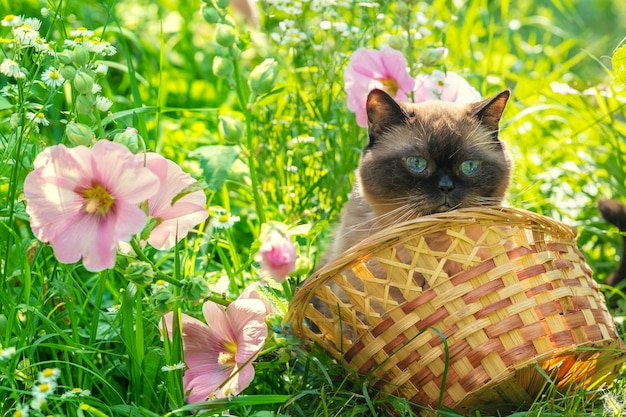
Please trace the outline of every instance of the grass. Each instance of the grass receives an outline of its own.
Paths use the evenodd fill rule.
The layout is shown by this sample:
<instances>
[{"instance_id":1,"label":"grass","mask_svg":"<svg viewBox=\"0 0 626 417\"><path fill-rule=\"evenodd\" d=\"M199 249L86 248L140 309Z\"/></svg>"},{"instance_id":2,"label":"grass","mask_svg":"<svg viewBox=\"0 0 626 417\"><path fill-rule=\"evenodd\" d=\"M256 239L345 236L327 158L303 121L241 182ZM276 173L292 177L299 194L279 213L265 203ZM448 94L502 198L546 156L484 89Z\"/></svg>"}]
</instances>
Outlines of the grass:
<instances>
[{"instance_id":1,"label":"grass","mask_svg":"<svg viewBox=\"0 0 626 417\"><path fill-rule=\"evenodd\" d=\"M301 13L283 10L278 1L259 1L263 23L252 32L237 14L226 19L235 22L236 47L225 47L215 41L216 26L202 19L200 1L112 1L50 2L40 32L60 52L68 32L84 25L117 47L116 55L96 57L110 69L98 79L103 95L114 101L110 112L79 112L76 91L68 85L56 92L32 81L57 59L16 50L8 27L0 27L2 58L15 58L29 74L14 98L0 95L0 343L3 349L15 346L16 354L0 363L0 415L14 415L18 406L29 403L36 374L49 366L60 369L59 387L40 411L31 410L31 415L152 416L231 413L238 416L338 416L387 415L391 406L401 415L413 415L406 399L387 398L318 349L309 350L281 330L280 321L291 293L306 278L321 255L349 192L366 134L346 106L342 75L351 53L359 47L376 48L392 41L406 54L413 75L424 69L419 64L420 51L433 44L449 47L446 68L463 74L484 97L509 87L514 93L503 118L502 137L514 155L516 167L509 204L561 220L579 228L579 243L600 284L620 261L622 236L599 217L596 201L626 196L626 112L621 84L614 82L609 58L625 34L619 31L626 12L618 1L446 1L394 3L301 1ZM112 138L129 126L135 127L149 148L178 163L187 173L204 180L207 206L221 206L242 219L229 229L219 230L206 223L171 251L144 250L151 269L175 282L168 297L160 297L142 277L128 275L127 259L121 256L115 269L91 274L79 264L59 264L50 247L34 238L25 209L23 182L37 154L48 145L69 143L65 124L72 119L91 127L99 138ZM163 372L160 367L183 360L180 340L163 340L159 327L162 314L175 308L198 317L202 300L223 276L230 282L224 296L234 300L247 285L259 279L258 265L254 261L262 225L273 220L295 228L299 267L283 287L270 293L280 313L270 321L273 331L255 365L256 378L238 397L201 404L185 404L180 371ZM529 407L509 416L618 416L624 414L626 381L623 370L612 389L597 393L593 400L577 392L566 396L550 390ZM249 73L267 57L277 60L277 82L269 93L250 99ZM42 18L40 1L0 2L2 13ZM625 289L602 286L614 317L626 315ZM213 71L216 55L234 63L232 75L220 78ZM51 125L37 129L25 116L29 110L43 110ZM430 34L418 39L417 10L427 15ZM555 91L552 83L566 83L578 92L571 95ZM90 391L90 395L62 397L72 387ZM0 89L15 81L0 75ZM441 31L432 24L437 18L445 24Z\"/></svg>"}]
</instances>

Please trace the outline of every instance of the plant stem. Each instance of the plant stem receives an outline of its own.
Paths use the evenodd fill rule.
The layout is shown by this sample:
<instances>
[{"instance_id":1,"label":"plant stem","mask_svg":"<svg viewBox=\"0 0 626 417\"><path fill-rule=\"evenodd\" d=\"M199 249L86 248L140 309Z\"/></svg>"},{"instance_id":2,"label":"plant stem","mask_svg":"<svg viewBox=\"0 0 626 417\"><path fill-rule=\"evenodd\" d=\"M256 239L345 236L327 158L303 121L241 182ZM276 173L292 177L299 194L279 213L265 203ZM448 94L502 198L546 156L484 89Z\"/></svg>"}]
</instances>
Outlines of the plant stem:
<instances>
[{"instance_id":1,"label":"plant stem","mask_svg":"<svg viewBox=\"0 0 626 417\"><path fill-rule=\"evenodd\" d=\"M244 80L241 77L241 73L237 54L234 48L231 48L231 57L233 58L234 70L235 88L240 105L246 121L246 141L248 165L250 173L251 186L257 214L260 224L265 223L265 219L264 208L259 190L259 181L257 173L255 154L254 138L252 130L252 114L250 110L251 105L250 100L246 100L242 85Z\"/></svg>"}]
</instances>

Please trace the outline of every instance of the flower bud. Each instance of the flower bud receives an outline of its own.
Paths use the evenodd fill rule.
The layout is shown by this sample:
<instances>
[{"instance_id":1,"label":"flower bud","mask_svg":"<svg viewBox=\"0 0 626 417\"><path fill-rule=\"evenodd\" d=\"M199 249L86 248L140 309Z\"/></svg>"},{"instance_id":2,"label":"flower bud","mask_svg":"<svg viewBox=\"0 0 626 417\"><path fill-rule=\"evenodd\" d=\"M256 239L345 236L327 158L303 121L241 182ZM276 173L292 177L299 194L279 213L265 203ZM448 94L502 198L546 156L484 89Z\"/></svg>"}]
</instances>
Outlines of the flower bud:
<instances>
[{"instance_id":1,"label":"flower bud","mask_svg":"<svg viewBox=\"0 0 626 417\"><path fill-rule=\"evenodd\" d=\"M244 129L243 124L238 118L227 116L219 116L218 130L224 139L231 142L238 142L242 138Z\"/></svg>"},{"instance_id":2,"label":"flower bud","mask_svg":"<svg viewBox=\"0 0 626 417\"><path fill-rule=\"evenodd\" d=\"M422 65L427 66L436 66L440 65L448 54L447 48L443 47L427 47L421 54L419 60Z\"/></svg>"},{"instance_id":3,"label":"flower bud","mask_svg":"<svg viewBox=\"0 0 626 417\"><path fill-rule=\"evenodd\" d=\"M233 72L234 68L233 62L229 59L218 56L215 56L213 60L212 70L215 75L222 78L229 78Z\"/></svg>"},{"instance_id":4,"label":"flower bud","mask_svg":"<svg viewBox=\"0 0 626 417\"><path fill-rule=\"evenodd\" d=\"M402 49L404 45L404 40L401 36L391 35L388 39L388 45L392 48L396 50L402 50Z\"/></svg>"},{"instance_id":5,"label":"flower bud","mask_svg":"<svg viewBox=\"0 0 626 417\"><path fill-rule=\"evenodd\" d=\"M124 145L129 148L132 153L136 153L139 149L139 135L137 129L132 127L128 127L124 132L118 133L114 136L113 141Z\"/></svg>"},{"instance_id":6,"label":"flower bud","mask_svg":"<svg viewBox=\"0 0 626 417\"><path fill-rule=\"evenodd\" d=\"M266 235L256 256L255 261L259 262L261 267L261 273L263 277L270 277L278 282L282 282L286 279L288 275L294 271L296 262L296 249L291 237L281 231L277 228L272 228Z\"/></svg>"},{"instance_id":7,"label":"flower bud","mask_svg":"<svg viewBox=\"0 0 626 417\"><path fill-rule=\"evenodd\" d=\"M92 94L84 95L80 94L76 99L76 109L79 114L89 114L92 112L95 105L95 99Z\"/></svg>"},{"instance_id":8,"label":"flower bud","mask_svg":"<svg viewBox=\"0 0 626 417\"><path fill-rule=\"evenodd\" d=\"M202 278L198 278L190 277L192 278L187 278L182 281L182 295L186 300L193 301L197 301L203 298L208 294L209 290L206 282Z\"/></svg>"},{"instance_id":9,"label":"flower bud","mask_svg":"<svg viewBox=\"0 0 626 417\"><path fill-rule=\"evenodd\" d=\"M211 4L204 4L201 9L201 13L204 19L207 23L214 24L220 21L220 15L217 9Z\"/></svg>"},{"instance_id":10,"label":"flower bud","mask_svg":"<svg viewBox=\"0 0 626 417\"><path fill-rule=\"evenodd\" d=\"M409 13L409 8L406 2L402 1L398 1L396 5L396 10L395 14L400 17L406 17Z\"/></svg>"},{"instance_id":11,"label":"flower bud","mask_svg":"<svg viewBox=\"0 0 626 417\"><path fill-rule=\"evenodd\" d=\"M293 273L295 275L310 275L313 265L312 261L307 257L303 256L299 256L296 261L295 265L295 269Z\"/></svg>"},{"instance_id":12,"label":"flower bud","mask_svg":"<svg viewBox=\"0 0 626 417\"><path fill-rule=\"evenodd\" d=\"M93 79L87 72L83 71L77 71L73 80L73 85L77 92L81 94L87 94L91 93L94 83Z\"/></svg>"},{"instance_id":13,"label":"flower bud","mask_svg":"<svg viewBox=\"0 0 626 417\"><path fill-rule=\"evenodd\" d=\"M251 90L258 95L262 95L267 93L273 89L277 78L277 64L276 59L271 58L266 59L252 70L248 82Z\"/></svg>"},{"instance_id":14,"label":"flower bud","mask_svg":"<svg viewBox=\"0 0 626 417\"><path fill-rule=\"evenodd\" d=\"M216 0L216 5L221 8L227 8L230 2L229 0Z\"/></svg>"},{"instance_id":15,"label":"flower bud","mask_svg":"<svg viewBox=\"0 0 626 417\"><path fill-rule=\"evenodd\" d=\"M150 264L140 261L130 262L124 272L124 277L138 286L145 286L151 284L153 281L154 276L154 272Z\"/></svg>"},{"instance_id":16,"label":"flower bud","mask_svg":"<svg viewBox=\"0 0 626 417\"><path fill-rule=\"evenodd\" d=\"M232 46L235 42L236 38L236 32L234 28L228 25L222 24L217 24L217 26L215 38L217 43L222 46L227 48Z\"/></svg>"},{"instance_id":17,"label":"flower bud","mask_svg":"<svg viewBox=\"0 0 626 417\"><path fill-rule=\"evenodd\" d=\"M61 63L66 65L72 63L72 56L73 56L70 51L62 51L56 55Z\"/></svg>"},{"instance_id":18,"label":"flower bud","mask_svg":"<svg viewBox=\"0 0 626 417\"><path fill-rule=\"evenodd\" d=\"M89 63L89 59L90 59L89 53L84 47L80 45L76 45L73 51L73 61L76 66L79 67L83 66Z\"/></svg>"},{"instance_id":19,"label":"flower bud","mask_svg":"<svg viewBox=\"0 0 626 417\"><path fill-rule=\"evenodd\" d=\"M174 308L176 301L176 297L174 296L169 288L160 288L150 299L152 302L157 313L164 314L170 311Z\"/></svg>"},{"instance_id":20,"label":"flower bud","mask_svg":"<svg viewBox=\"0 0 626 417\"><path fill-rule=\"evenodd\" d=\"M67 80L73 80L77 72L75 67L70 65L65 65L62 69L61 67L60 74Z\"/></svg>"},{"instance_id":21,"label":"flower bud","mask_svg":"<svg viewBox=\"0 0 626 417\"><path fill-rule=\"evenodd\" d=\"M87 146L92 144L95 139L95 135L91 129L87 126L83 124L79 123L69 122L66 128L66 134L69 140L73 145L77 146L82 145Z\"/></svg>"}]
</instances>

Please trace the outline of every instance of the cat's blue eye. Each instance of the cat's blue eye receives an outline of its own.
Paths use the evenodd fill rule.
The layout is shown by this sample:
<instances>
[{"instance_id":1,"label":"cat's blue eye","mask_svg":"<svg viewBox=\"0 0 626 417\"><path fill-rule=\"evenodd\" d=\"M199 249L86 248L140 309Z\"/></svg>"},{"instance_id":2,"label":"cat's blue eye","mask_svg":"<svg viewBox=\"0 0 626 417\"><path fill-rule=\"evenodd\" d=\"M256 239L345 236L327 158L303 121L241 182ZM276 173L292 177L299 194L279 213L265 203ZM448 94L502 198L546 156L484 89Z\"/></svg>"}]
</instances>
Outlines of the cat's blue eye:
<instances>
[{"instance_id":1,"label":"cat's blue eye","mask_svg":"<svg viewBox=\"0 0 626 417\"><path fill-rule=\"evenodd\" d=\"M407 168L412 172L418 174L422 173L426 170L427 166L427 162L425 158L414 156L408 156L410 157L405 157L404 161Z\"/></svg>"},{"instance_id":2,"label":"cat's blue eye","mask_svg":"<svg viewBox=\"0 0 626 417\"><path fill-rule=\"evenodd\" d=\"M480 169L481 165L481 161L475 160L466 160L460 165L460 169L463 174L468 175L472 175L476 173Z\"/></svg>"}]
</instances>

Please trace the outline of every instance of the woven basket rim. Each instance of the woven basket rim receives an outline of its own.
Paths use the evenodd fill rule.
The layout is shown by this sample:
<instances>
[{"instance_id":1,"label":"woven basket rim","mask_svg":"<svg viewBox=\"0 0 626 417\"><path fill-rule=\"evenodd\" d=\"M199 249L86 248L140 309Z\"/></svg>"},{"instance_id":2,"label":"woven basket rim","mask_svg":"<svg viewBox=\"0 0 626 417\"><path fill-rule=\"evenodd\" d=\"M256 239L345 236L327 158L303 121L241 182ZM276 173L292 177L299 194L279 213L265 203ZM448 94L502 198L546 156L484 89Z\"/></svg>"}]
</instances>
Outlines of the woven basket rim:
<instances>
[{"instance_id":1,"label":"woven basket rim","mask_svg":"<svg viewBox=\"0 0 626 417\"><path fill-rule=\"evenodd\" d=\"M420 234L434 233L446 230L452 225L483 225L488 224L502 226L520 226L542 230L547 230L566 239L575 239L577 234L574 228L559 221L524 209L497 206L497 207L463 208L451 211L423 216L404 222L392 225L369 236L356 244L309 276L297 289L289 305L289 309L284 321L301 330L303 323L304 311L317 289L336 276L336 274L376 252L402 243Z\"/></svg>"}]
</instances>

